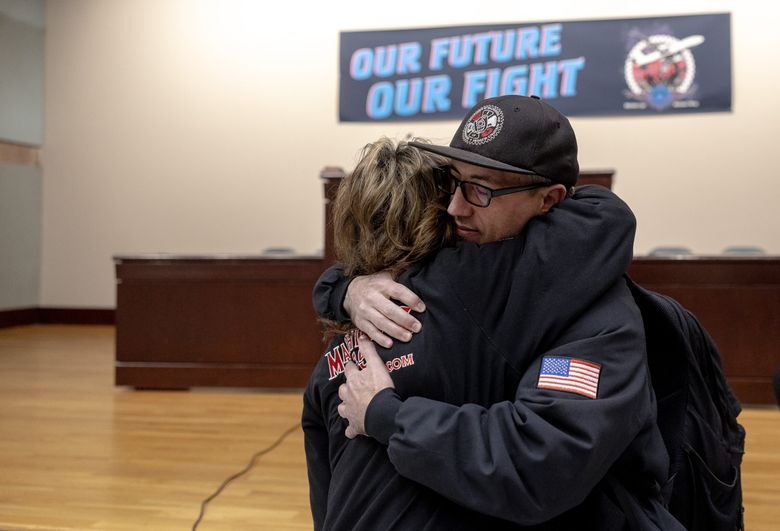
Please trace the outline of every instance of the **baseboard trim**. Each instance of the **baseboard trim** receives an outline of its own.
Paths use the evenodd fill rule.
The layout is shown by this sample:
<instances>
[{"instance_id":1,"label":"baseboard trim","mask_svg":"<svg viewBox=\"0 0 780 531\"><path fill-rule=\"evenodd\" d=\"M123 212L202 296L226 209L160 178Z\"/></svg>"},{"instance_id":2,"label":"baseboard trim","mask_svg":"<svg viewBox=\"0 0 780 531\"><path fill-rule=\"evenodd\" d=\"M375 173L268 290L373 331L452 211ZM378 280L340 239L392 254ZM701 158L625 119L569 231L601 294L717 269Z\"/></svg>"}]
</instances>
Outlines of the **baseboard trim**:
<instances>
[{"instance_id":1,"label":"baseboard trim","mask_svg":"<svg viewBox=\"0 0 780 531\"><path fill-rule=\"evenodd\" d=\"M43 307L38 309L38 322L42 324L102 324L109 325L115 323L115 310L111 309L90 309L58 308L47 308Z\"/></svg>"},{"instance_id":2,"label":"baseboard trim","mask_svg":"<svg viewBox=\"0 0 780 531\"><path fill-rule=\"evenodd\" d=\"M24 308L22 309L0 310L0 328L34 324L38 322L38 308Z\"/></svg>"},{"instance_id":3,"label":"baseboard trim","mask_svg":"<svg viewBox=\"0 0 780 531\"><path fill-rule=\"evenodd\" d=\"M0 328L36 324L57 324L110 325L115 324L115 309L56 308L39 307L37 308L30 308L7 310L0 310Z\"/></svg>"}]
</instances>

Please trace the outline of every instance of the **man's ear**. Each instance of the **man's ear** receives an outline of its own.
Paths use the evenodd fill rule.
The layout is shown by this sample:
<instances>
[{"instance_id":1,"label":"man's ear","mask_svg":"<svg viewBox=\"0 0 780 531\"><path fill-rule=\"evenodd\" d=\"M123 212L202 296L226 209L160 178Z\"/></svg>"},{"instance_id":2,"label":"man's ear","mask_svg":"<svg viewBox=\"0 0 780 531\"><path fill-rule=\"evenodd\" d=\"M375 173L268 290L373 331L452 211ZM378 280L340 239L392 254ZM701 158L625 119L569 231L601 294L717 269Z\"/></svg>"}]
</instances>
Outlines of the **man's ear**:
<instances>
[{"instance_id":1,"label":"man's ear","mask_svg":"<svg viewBox=\"0 0 780 531\"><path fill-rule=\"evenodd\" d=\"M566 189L564 185L560 184L555 184L542 190L542 196L541 213L544 214L548 213L553 207L562 201L566 196Z\"/></svg>"}]
</instances>

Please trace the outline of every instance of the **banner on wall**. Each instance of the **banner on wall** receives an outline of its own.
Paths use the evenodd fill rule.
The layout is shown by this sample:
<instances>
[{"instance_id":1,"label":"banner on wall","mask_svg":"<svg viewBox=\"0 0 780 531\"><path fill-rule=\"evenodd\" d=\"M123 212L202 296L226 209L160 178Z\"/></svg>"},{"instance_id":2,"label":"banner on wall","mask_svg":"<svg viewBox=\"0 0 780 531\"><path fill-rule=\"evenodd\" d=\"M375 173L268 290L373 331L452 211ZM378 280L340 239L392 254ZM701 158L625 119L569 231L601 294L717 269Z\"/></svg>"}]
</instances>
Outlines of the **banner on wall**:
<instances>
[{"instance_id":1,"label":"banner on wall","mask_svg":"<svg viewBox=\"0 0 780 531\"><path fill-rule=\"evenodd\" d=\"M730 13L664 17L504 24L379 31L353 31L340 33L340 120L362 122L461 119L465 111L484 98L507 94L536 95L546 100L568 116L633 115L691 112L719 112L731 110Z\"/></svg>"}]
</instances>

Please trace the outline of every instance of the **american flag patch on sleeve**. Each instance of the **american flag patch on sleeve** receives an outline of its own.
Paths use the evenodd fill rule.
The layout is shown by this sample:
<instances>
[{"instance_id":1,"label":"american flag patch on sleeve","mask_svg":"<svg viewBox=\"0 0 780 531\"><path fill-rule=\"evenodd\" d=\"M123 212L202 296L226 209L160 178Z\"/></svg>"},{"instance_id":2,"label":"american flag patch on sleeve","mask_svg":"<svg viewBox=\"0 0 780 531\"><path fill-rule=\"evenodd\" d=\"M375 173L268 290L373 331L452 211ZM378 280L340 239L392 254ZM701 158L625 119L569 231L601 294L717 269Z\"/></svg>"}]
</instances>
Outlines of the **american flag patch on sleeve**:
<instances>
[{"instance_id":1,"label":"american flag patch on sleeve","mask_svg":"<svg viewBox=\"0 0 780 531\"><path fill-rule=\"evenodd\" d=\"M601 366L595 363L575 358L552 356L546 356L542 359L537 388L550 389L569 392L579 394L596 400L598 389Z\"/></svg>"}]
</instances>

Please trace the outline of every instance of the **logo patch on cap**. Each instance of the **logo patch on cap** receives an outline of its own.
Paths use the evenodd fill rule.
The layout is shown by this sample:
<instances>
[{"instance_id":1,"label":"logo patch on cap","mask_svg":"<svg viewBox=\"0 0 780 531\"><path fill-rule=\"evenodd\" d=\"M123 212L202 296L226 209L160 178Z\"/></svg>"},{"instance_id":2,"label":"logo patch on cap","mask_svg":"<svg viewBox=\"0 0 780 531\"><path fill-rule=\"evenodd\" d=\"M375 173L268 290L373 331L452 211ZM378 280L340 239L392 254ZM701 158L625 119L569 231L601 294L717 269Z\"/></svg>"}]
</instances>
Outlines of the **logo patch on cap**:
<instances>
[{"instance_id":1,"label":"logo patch on cap","mask_svg":"<svg viewBox=\"0 0 780 531\"><path fill-rule=\"evenodd\" d=\"M485 105L474 112L465 125L462 132L463 141L467 144L474 145L482 145L493 140L498 135L502 128L504 121L504 115L501 109L493 105Z\"/></svg>"}]
</instances>

